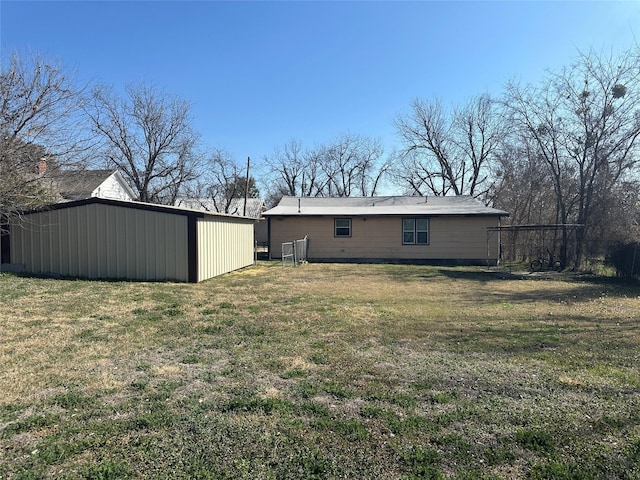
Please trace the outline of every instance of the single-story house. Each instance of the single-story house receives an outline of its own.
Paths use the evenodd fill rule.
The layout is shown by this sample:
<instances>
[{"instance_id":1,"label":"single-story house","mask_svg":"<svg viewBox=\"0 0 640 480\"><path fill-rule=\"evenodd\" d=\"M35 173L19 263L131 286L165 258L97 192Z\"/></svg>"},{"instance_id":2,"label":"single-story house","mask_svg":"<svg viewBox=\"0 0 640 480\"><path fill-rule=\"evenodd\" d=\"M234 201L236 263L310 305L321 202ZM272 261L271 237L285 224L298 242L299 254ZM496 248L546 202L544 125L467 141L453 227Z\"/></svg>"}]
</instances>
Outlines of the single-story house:
<instances>
[{"instance_id":1,"label":"single-story house","mask_svg":"<svg viewBox=\"0 0 640 480\"><path fill-rule=\"evenodd\" d=\"M26 213L10 221L8 234L2 234L2 269L41 275L54 275L95 279L120 279L127 280L197 282L254 264L254 249L253 218L207 213L181 208L129 201L113 200L93 197L86 199L56 204Z\"/></svg>"},{"instance_id":2,"label":"single-story house","mask_svg":"<svg viewBox=\"0 0 640 480\"><path fill-rule=\"evenodd\" d=\"M308 237L307 258L312 261L396 262L450 264L496 264L499 259L499 235L488 235L486 228L500 226L500 218L508 216L507 212L485 206L475 198L468 196L443 196L427 197L405 196L365 197L293 197L287 196L282 198L277 206L263 213L268 220L269 251L271 258L281 258L281 244Z\"/></svg>"}]
</instances>

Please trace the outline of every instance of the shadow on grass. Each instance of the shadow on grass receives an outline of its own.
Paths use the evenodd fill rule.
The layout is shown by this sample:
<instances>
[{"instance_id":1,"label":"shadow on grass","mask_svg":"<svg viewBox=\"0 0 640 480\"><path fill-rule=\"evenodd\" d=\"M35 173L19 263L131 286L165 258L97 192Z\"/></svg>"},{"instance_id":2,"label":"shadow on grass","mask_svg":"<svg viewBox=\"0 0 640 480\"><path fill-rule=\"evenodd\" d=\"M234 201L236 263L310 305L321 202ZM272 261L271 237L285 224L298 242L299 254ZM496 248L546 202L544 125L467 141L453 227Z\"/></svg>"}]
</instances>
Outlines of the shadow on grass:
<instances>
[{"instance_id":1,"label":"shadow on grass","mask_svg":"<svg viewBox=\"0 0 640 480\"><path fill-rule=\"evenodd\" d=\"M513 301L542 300L550 300L554 301L560 299L565 295L569 295L573 301L582 301L599 298L605 296L628 298L640 297L640 283L611 277L605 277L567 273L554 273L544 272L540 275L513 273L501 271L446 269L437 269L437 275L453 280L464 280L484 284L495 282L526 280L536 283L545 283L551 281L567 284L567 289L559 288L552 290L545 288L532 288L525 292L516 292L504 296Z\"/></svg>"},{"instance_id":2,"label":"shadow on grass","mask_svg":"<svg viewBox=\"0 0 640 480\"><path fill-rule=\"evenodd\" d=\"M618 317L592 319L581 316L563 316L559 318L550 316L533 321L526 325L488 325L442 335L442 339L457 350L487 353L528 354L555 351L561 356L564 352L575 350L580 352L584 349L584 345L589 344L588 354L594 357L610 358L620 356L625 350L631 354L636 348L633 338L640 335L640 325Z\"/></svg>"},{"instance_id":3,"label":"shadow on grass","mask_svg":"<svg viewBox=\"0 0 640 480\"><path fill-rule=\"evenodd\" d=\"M438 274L451 280L456 280L475 281L483 283L499 281L507 279L509 278L501 274L505 272L495 272L483 270L474 270L470 269L468 270L456 268L441 268L437 270Z\"/></svg>"}]
</instances>

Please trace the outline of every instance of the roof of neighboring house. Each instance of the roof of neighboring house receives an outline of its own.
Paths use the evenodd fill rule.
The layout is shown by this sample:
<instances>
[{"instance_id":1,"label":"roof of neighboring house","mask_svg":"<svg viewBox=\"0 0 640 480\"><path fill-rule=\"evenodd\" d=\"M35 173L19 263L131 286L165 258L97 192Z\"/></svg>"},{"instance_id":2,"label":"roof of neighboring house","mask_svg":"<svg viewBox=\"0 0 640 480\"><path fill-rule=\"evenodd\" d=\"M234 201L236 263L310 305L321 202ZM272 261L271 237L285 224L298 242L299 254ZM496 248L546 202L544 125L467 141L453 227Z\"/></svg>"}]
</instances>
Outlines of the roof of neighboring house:
<instances>
[{"instance_id":1,"label":"roof of neighboring house","mask_svg":"<svg viewBox=\"0 0 640 480\"><path fill-rule=\"evenodd\" d=\"M244 198L235 198L232 199L228 209L228 214L253 218L259 218L264 210L264 200L259 198L247 198L246 209L246 215L244 212ZM213 200L209 198L201 198L199 199L179 199L176 202L176 206L207 212L220 213L225 213L223 212L219 212Z\"/></svg>"},{"instance_id":2,"label":"roof of neighboring house","mask_svg":"<svg viewBox=\"0 0 640 480\"><path fill-rule=\"evenodd\" d=\"M111 176L115 174L125 189L127 189L132 198L136 196L117 170L60 170L51 175L52 180L56 181L58 192L63 199L68 200L77 200L91 197L93 192Z\"/></svg>"},{"instance_id":3,"label":"roof of neighboring house","mask_svg":"<svg viewBox=\"0 0 640 480\"><path fill-rule=\"evenodd\" d=\"M263 216L352 216L360 215L373 216L426 215L432 216L445 215L484 216L509 216L508 212L485 206L476 198L469 196L431 196L427 197L407 196L355 197L298 197L284 196L277 206L263 213Z\"/></svg>"}]
</instances>

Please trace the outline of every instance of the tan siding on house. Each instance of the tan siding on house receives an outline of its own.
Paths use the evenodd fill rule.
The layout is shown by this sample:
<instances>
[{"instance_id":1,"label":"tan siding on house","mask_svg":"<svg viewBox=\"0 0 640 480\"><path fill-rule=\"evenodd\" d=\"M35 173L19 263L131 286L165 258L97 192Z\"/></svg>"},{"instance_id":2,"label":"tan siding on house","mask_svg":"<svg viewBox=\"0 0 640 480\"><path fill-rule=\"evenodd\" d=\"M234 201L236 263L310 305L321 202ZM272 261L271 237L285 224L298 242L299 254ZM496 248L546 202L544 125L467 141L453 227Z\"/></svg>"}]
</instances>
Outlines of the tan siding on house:
<instances>
[{"instance_id":1,"label":"tan siding on house","mask_svg":"<svg viewBox=\"0 0 640 480\"><path fill-rule=\"evenodd\" d=\"M198 282L215 276L233 271L254 264L254 232L253 221L246 218L204 216L206 217L198 220L197 228L198 246Z\"/></svg>"},{"instance_id":2,"label":"tan siding on house","mask_svg":"<svg viewBox=\"0 0 640 480\"><path fill-rule=\"evenodd\" d=\"M308 256L310 260L317 259L346 259L449 260L477 260L496 259L498 255L498 245L497 236L493 236L488 253L486 227L499 225L498 217L480 216L445 216L429 217L429 245L402 245L402 217L352 217L352 236L348 238L334 238L334 217L272 217L270 226L271 252L272 258L281 258L281 244L308 236L309 240Z\"/></svg>"},{"instance_id":3,"label":"tan siding on house","mask_svg":"<svg viewBox=\"0 0 640 480\"><path fill-rule=\"evenodd\" d=\"M24 265L24 271L33 274L55 274L74 277L143 280L165 280L188 281L188 271L187 216L101 204L90 204L24 215L23 228L13 225L11 231L11 253L12 263Z\"/></svg>"}]
</instances>

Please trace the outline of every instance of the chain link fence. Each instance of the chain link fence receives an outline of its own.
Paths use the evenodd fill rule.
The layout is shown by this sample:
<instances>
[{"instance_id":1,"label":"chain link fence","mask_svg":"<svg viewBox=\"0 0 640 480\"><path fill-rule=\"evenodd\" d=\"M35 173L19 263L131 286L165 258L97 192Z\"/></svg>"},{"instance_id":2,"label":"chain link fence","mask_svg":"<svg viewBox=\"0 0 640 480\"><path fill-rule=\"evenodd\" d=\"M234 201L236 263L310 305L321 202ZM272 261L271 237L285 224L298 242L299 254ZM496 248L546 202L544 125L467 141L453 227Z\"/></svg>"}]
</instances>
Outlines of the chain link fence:
<instances>
[{"instance_id":1,"label":"chain link fence","mask_svg":"<svg viewBox=\"0 0 640 480\"><path fill-rule=\"evenodd\" d=\"M497 240L500 246L499 263L510 270L514 269L537 270L559 270L572 266L576 253L576 236L579 229L584 227L580 224L537 224L535 225L509 225L487 228L487 249L488 259L490 254L490 244Z\"/></svg>"}]
</instances>

